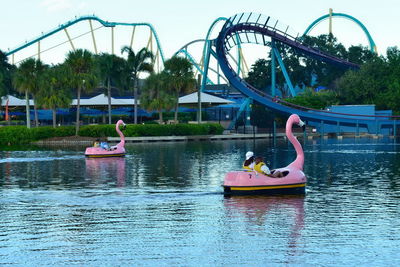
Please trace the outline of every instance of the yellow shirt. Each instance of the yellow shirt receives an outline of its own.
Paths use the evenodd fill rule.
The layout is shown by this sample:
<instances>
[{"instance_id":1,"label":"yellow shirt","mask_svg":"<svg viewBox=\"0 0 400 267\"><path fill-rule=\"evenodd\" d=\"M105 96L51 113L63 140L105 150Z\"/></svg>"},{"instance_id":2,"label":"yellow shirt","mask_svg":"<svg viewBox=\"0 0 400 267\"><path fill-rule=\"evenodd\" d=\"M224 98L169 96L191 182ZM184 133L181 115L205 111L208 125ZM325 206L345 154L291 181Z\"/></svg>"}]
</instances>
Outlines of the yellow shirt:
<instances>
[{"instance_id":1,"label":"yellow shirt","mask_svg":"<svg viewBox=\"0 0 400 267\"><path fill-rule=\"evenodd\" d=\"M271 173L269 169L264 162L260 162L257 164L255 164L254 169L256 172L267 175L271 174Z\"/></svg>"}]
</instances>

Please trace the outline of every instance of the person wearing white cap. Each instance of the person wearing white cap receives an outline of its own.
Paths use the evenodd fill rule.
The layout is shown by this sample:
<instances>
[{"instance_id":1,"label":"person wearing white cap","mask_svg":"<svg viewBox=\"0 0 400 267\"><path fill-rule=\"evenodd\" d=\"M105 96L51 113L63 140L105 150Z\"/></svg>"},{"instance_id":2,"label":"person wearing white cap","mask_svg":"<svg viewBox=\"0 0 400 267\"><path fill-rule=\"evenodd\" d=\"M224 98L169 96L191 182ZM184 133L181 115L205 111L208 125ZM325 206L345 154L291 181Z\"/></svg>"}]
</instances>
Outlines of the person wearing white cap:
<instances>
[{"instance_id":1,"label":"person wearing white cap","mask_svg":"<svg viewBox=\"0 0 400 267\"><path fill-rule=\"evenodd\" d=\"M246 159L243 164L243 168L247 170L253 170L254 166L254 153L252 151L248 151L246 154Z\"/></svg>"}]
</instances>

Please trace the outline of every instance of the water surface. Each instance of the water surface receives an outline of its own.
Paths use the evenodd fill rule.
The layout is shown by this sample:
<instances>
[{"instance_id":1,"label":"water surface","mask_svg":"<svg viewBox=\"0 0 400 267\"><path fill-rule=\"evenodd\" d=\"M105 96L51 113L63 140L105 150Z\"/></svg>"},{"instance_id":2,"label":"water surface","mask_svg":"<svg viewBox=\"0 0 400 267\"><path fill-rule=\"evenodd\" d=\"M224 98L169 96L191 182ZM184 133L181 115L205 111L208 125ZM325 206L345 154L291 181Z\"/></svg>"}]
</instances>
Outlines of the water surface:
<instances>
[{"instance_id":1,"label":"water surface","mask_svg":"<svg viewBox=\"0 0 400 267\"><path fill-rule=\"evenodd\" d=\"M85 159L83 154L84 148L30 148L5 151L0 151L0 265L27 266L71 265L86 266L161 266L399 266L398 249L400 242L399 202L400 196L400 145L391 139L349 139L339 140L334 139L308 140L303 145L306 157L304 171L309 179L306 196L273 196L223 197L221 185L224 175L227 171L240 169L246 151L251 150L264 157L272 168L284 166L294 159L295 153L291 145L280 139L275 144L270 140L157 143L127 145L128 154L125 158Z\"/></svg>"}]
</instances>

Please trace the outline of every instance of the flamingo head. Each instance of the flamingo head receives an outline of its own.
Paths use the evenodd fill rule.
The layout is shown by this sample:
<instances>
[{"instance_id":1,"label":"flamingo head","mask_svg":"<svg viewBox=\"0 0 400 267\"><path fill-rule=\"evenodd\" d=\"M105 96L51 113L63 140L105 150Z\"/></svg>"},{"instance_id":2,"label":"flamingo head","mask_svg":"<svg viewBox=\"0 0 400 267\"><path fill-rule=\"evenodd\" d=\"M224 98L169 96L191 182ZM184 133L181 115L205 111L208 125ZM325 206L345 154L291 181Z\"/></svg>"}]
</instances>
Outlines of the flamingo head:
<instances>
[{"instance_id":1,"label":"flamingo head","mask_svg":"<svg viewBox=\"0 0 400 267\"><path fill-rule=\"evenodd\" d=\"M121 124L122 125L122 129L123 131L126 127L126 125L122 120L118 120L117 124L118 128Z\"/></svg>"},{"instance_id":2,"label":"flamingo head","mask_svg":"<svg viewBox=\"0 0 400 267\"><path fill-rule=\"evenodd\" d=\"M305 124L300 118L297 114L293 114L290 116L293 122L293 123L297 124L301 127L303 127Z\"/></svg>"}]
</instances>

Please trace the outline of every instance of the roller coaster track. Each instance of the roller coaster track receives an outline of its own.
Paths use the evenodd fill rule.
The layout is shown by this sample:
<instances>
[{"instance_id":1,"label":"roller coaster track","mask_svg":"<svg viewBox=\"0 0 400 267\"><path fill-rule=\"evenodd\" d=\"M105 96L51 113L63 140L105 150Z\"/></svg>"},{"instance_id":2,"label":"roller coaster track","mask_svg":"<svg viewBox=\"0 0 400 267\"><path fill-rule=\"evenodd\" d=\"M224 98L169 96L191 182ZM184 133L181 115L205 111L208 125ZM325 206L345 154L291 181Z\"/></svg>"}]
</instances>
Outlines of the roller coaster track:
<instances>
[{"instance_id":1,"label":"roller coaster track","mask_svg":"<svg viewBox=\"0 0 400 267\"><path fill-rule=\"evenodd\" d=\"M318 18L309 25L303 34L304 37L304 35L308 35L311 30L321 22L330 18L331 17L338 17L347 19L355 23L361 28L365 35L368 40L371 52L377 52L377 48L375 43L372 37L367 29L362 22L352 16L342 13L332 13L330 14L324 15Z\"/></svg>"},{"instance_id":2,"label":"roller coaster track","mask_svg":"<svg viewBox=\"0 0 400 267\"><path fill-rule=\"evenodd\" d=\"M160 55L163 63L165 59L163 51L157 34L154 28L151 24L147 23L133 23L115 22L111 22L105 21L101 19L96 16L83 16L72 20L60 25L56 28L30 41L7 52L5 56L9 56L40 41L49 37L56 33L65 29L73 25L82 21L89 20L87 21L93 20L98 22L105 27L126 26L144 26L148 27L154 36L156 40L157 47L160 52Z\"/></svg>"},{"instance_id":3,"label":"roller coaster track","mask_svg":"<svg viewBox=\"0 0 400 267\"><path fill-rule=\"evenodd\" d=\"M221 69L231 85L248 97L269 108L281 114L288 115L295 113L299 115L304 121L326 124L341 126L363 127L367 128L369 132L378 134L381 128L393 128L393 133L396 134L396 126L400 124L399 116L384 116L362 115L331 112L324 110L316 110L300 106L294 105L269 95L255 88L249 84L238 75L228 61L228 53L231 48L236 45L236 36L239 35L240 42L245 43L252 43L264 45L269 45L264 37L268 37L277 42L283 43L292 47L298 51L308 56L330 63L342 66L346 68L357 69L359 66L345 60L329 55L314 48L310 47L303 43L301 37L288 34L288 27L283 31L277 28L277 22L272 20L269 16L264 16L260 14L250 13L242 13L234 16L228 19L221 30L217 39L213 42L216 51L212 51L218 59Z\"/></svg>"},{"instance_id":4,"label":"roller coaster track","mask_svg":"<svg viewBox=\"0 0 400 267\"><path fill-rule=\"evenodd\" d=\"M208 30L205 39L198 39L187 43L178 50L174 55L175 56L179 54L183 54L195 67L198 72L205 77L207 84L215 84L211 79L209 79L208 75L204 75L204 60L207 56L208 51L208 43L212 41L210 37L213 31L218 23L227 21L228 18L223 17L219 17L213 21ZM196 61L193 56L189 53L188 48L191 44L192 45L198 43L204 43L202 52L202 56L199 63ZM236 60L231 54L228 54L236 64L239 72L241 71L240 66L241 59L241 55L239 53ZM218 79L223 79L227 84L228 82L226 79L219 71L212 68L208 66L208 69L215 73ZM240 43L239 46L240 48Z\"/></svg>"}]
</instances>

